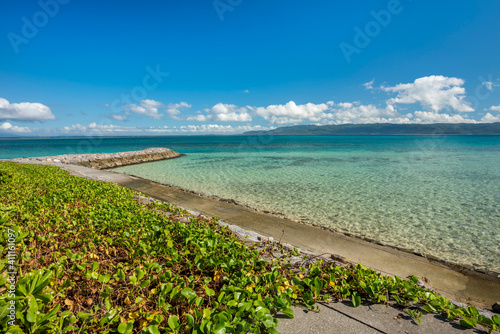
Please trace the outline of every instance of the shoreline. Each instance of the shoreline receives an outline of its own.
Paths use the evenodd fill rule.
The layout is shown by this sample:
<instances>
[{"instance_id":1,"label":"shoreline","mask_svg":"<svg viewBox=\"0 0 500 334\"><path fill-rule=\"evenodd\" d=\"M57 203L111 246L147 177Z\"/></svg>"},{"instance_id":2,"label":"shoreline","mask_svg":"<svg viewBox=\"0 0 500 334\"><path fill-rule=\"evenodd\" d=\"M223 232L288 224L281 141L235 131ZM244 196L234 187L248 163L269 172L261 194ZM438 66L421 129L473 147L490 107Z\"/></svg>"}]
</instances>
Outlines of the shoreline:
<instances>
[{"instance_id":1,"label":"shoreline","mask_svg":"<svg viewBox=\"0 0 500 334\"><path fill-rule=\"evenodd\" d=\"M225 222L276 240L319 255L326 255L343 262L360 263L369 268L387 275L405 277L416 274L424 283L429 284L428 288L452 300L487 310L491 310L493 304L500 299L500 277L463 267L446 265L442 261L430 259L391 247L382 245L306 223L299 222L255 210L232 201L212 198L138 177L107 170L98 170L80 166L60 163L46 163L42 164L52 165L62 168L74 175L117 184L142 193L152 198L176 205L185 209L195 211L207 216L219 218ZM41 164L32 161L27 163Z\"/></svg>"},{"instance_id":2,"label":"shoreline","mask_svg":"<svg viewBox=\"0 0 500 334\"><path fill-rule=\"evenodd\" d=\"M358 263L387 275L405 277L412 275L416 275L424 281L428 282L431 289L452 300L490 310L492 305L500 299L500 276L490 273L486 273L463 266L447 263L439 259L429 258L399 249L372 242L309 224L295 221L272 214L256 210L232 201L197 194L194 192L166 185L139 177L112 171L106 171L120 176L118 184L143 193L153 198L177 205L186 209L195 211L207 216L217 217L227 223L232 224L319 255L327 255L340 260L353 263Z\"/></svg>"},{"instance_id":3,"label":"shoreline","mask_svg":"<svg viewBox=\"0 0 500 334\"><path fill-rule=\"evenodd\" d=\"M346 237L364 241L379 246L393 249L402 252L424 258L432 262L449 268L456 271L464 273L472 272L479 274L483 274L487 276L500 279L500 273L492 270L482 270L471 265L467 265L449 261L440 258L436 256L412 251L412 250L401 247L390 245L374 239L336 230L325 226L317 225L309 222L291 218L281 213L277 213L265 210L257 209L245 204L235 201L237 200L224 198L213 195L206 195L194 191L144 178L136 175L117 172L112 168L108 171L120 174L127 175L140 179L158 184L166 187L197 196L220 202L224 202L259 213L273 216L280 219L303 225L321 229L327 232L341 235Z\"/></svg>"}]
</instances>

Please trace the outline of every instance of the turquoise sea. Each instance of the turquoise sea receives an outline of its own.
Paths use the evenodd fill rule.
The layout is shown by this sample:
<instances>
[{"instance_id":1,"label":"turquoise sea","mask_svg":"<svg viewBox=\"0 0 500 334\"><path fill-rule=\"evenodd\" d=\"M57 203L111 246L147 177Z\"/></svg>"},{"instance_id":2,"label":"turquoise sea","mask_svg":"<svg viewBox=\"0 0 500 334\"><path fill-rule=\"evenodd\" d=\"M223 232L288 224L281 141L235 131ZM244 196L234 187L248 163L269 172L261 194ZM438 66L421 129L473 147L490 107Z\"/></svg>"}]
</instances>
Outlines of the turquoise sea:
<instances>
[{"instance_id":1,"label":"turquoise sea","mask_svg":"<svg viewBox=\"0 0 500 334\"><path fill-rule=\"evenodd\" d=\"M291 218L411 251L429 255L451 262L500 273L500 136L210 136L192 137L97 138L0 140L0 158L87 153L105 153L143 149L149 147L167 147L187 155L176 159L116 168L115 171L134 175L206 195L228 198L257 209L279 213Z\"/></svg>"}]
</instances>

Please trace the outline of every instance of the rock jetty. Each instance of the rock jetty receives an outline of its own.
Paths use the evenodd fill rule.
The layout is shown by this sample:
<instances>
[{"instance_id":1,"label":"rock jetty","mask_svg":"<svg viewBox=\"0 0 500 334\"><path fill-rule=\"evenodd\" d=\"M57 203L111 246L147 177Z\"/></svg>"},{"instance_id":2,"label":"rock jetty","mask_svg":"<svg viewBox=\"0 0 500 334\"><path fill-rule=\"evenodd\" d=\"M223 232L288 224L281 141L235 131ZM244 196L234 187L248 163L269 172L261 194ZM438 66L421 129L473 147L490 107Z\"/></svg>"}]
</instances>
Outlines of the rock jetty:
<instances>
[{"instance_id":1,"label":"rock jetty","mask_svg":"<svg viewBox=\"0 0 500 334\"><path fill-rule=\"evenodd\" d=\"M113 153L91 154L60 155L54 156L34 157L13 159L13 161L24 163L30 163L55 164L59 163L84 166L99 170L104 169L135 164L162 160L175 158L183 155L168 148L149 148L144 150Z\"/></svg>"}]
</instances>

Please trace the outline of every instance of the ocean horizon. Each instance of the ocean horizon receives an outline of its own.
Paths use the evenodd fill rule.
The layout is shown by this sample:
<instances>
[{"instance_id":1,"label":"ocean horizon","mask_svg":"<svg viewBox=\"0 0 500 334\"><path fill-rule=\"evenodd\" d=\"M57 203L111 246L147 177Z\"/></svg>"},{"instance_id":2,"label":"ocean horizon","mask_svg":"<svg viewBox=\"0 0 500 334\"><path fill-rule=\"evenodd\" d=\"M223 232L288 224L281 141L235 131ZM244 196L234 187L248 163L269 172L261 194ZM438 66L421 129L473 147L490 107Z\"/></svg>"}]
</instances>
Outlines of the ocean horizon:
<instances>
[{"instance_id":1,"label":"ocean horizon","mask_svg":"<svg viewBox=\"0 0 500 334\"><path fill-rule=\"evenodd\" d=\"M146 149L150 147L166 147L186 155L181 158L115 168L114 171L134 175L204 195L230 199L256 209L282 214L286 217L409 251L438 258L444 261L473 267L478 270L500 273L500 210L497 204L500 200L500 136L263 136L239 136L106 137L4 139L0 140L0 158L5 159L32 156L67 154L108 153Z\"/></svg>"}]
</instances>

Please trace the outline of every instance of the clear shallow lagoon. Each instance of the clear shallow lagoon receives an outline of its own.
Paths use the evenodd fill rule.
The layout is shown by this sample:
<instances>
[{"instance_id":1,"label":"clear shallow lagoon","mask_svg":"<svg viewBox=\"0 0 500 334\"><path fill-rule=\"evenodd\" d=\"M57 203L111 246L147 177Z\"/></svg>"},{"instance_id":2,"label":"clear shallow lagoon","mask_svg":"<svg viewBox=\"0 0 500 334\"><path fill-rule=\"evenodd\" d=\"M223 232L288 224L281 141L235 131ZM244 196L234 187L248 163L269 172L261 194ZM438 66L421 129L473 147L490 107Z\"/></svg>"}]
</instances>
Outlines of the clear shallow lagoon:
<instances>
[{"instance_id":1,"label":"clear shallow lagoon","mask_svg":"<svg viewBox=\"0 0 500 334\"><path fill-rule=\"evenodd\" d=\"M204 194L233 199L254 208L280 213L285 216L416 252L435 256L444 260L500 273L500 136L428 136L292 136L258 137L233 136L223 137L107 138L94 145L81 144L87 139L57 139L57 145L67 151L54 152L54 142L39 141L49 149L22 154L26 156L71 153L114 152L140 149L157 146L168 147L187 155L177 159L123 167L114 170ZM0 141L0 158L15 157L3 155L4 141Z\"/></svg>"}]
</instances>

